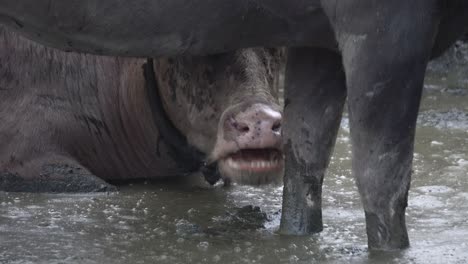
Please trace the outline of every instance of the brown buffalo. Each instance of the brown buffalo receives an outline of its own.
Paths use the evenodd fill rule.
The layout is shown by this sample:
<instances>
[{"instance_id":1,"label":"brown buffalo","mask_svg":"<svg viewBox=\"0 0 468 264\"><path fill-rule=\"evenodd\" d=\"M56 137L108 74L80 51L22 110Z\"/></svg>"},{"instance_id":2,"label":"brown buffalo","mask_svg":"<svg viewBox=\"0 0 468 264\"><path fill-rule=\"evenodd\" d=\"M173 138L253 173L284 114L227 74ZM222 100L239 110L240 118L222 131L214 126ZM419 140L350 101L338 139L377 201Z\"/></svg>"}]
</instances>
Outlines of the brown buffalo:
<instances>
[{"instance_id":1,"label":"brown buffalo","mask_svg":"<svg viewBox=\"0 0 468 264\"><path fill-rule=\"evenodd\" d=\"M70 53L42 46L22 37L2 26L0 34L0 190L15 191L80 191L109 190L110 186L104 181L168 178L203 171L207 179L213 183L218 179L218 171L225 182L233 181L250 184L277 182L283 171L283 160L281 134L281 113L278 101L279 72L284 55L279 49L254 48L207 56L184 56L151 60Z\"/></svg>"}]
</instances>

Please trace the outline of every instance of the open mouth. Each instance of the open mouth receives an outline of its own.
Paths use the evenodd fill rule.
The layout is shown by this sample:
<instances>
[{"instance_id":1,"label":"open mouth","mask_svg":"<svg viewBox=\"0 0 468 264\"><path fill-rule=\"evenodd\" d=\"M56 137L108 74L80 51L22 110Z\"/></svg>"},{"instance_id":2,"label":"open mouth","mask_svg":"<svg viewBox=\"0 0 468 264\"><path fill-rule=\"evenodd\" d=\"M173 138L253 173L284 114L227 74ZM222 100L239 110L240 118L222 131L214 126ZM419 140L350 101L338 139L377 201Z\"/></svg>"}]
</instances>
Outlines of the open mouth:
<instances>
[{"instance_id":1,"label":"open mouth","mask_svg":"<svg viewBox=\"0 0 468 264\"><path fill-rule=\"evenodd\" d=\"M229 155L224 159L226 165L235 170L247 171L254 172L262 172L275 171L282 168L283 160L283 154L280 150L271 148L264 149L242 149L236 152Z\"/></svg>"}]
</instances>

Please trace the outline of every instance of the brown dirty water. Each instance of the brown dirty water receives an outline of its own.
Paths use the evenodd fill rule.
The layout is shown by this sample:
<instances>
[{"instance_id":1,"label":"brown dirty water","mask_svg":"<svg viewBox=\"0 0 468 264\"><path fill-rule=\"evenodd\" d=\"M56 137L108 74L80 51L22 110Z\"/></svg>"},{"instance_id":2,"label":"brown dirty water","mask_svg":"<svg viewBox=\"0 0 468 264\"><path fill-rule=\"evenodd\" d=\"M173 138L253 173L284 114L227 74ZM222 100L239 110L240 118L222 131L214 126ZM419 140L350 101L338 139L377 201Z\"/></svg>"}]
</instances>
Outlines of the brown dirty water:
<instances>
[{"instance_id":1,"label":"brown dirty water","mask_svg":"<svg viewBox=\"0 0 468 264\"><path fill-rule=\"evenodd\" d=\"M106 194L37 194L0 192L0 263L425 263L468 263L468 45L459 43L457 48L450 50L448 54L429 66L416 138L414 169L407 213L407 223L411 244L408 250L388 253L368 253L364 217L360 201L350 169L350 148L348 123L345 115L330 168L325 180L323 203L324 231L318 234L300 237L278 235L282 190L282 186L257 188L242 186L207 188L183 187L173 184L123 186L119 192Z\"/></svg>"}]
</instances>

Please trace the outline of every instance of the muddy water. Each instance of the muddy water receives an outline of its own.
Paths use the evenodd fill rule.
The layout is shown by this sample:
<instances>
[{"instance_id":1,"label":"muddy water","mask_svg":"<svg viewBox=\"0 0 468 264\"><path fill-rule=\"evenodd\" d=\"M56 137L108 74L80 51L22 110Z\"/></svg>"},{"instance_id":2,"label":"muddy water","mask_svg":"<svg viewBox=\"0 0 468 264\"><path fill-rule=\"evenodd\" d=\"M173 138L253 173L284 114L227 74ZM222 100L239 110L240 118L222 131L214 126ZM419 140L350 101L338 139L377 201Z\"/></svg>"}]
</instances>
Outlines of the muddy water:
<instances>
[{"instance_id":1,"label":"muddy water","mask_svg":"<svg viewBox=\"0 0 468 264\"><path fill-rule=\"evenodd\" d=\"M257 188L237 186L230 188L208 188L181 187L175 184L147 185L143 184L124 187L117 193L105 194L42 194L0 193L0 263L468 263L468 49L466 45L455 50L429 67L417 134L413 177L407 213L407 222L411 244L411 249L394 253L368 253L366 242L364 217L354 181L351 177L348 120L344 119L329 173L326 178L324 189L324 217L325 229L322 233L304 237L279 236L275 232L279 225L282 187Z\"/></svg>"}]
</instances>

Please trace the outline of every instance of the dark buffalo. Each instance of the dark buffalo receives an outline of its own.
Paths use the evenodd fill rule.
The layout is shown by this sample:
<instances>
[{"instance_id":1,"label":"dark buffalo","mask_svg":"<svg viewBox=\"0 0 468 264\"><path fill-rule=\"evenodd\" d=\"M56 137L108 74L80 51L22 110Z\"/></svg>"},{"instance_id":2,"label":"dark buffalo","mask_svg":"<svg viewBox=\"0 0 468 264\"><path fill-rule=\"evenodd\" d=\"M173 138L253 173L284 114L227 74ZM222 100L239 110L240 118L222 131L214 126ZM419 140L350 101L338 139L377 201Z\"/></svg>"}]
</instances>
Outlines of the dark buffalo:
<instances>
[{"instance_id":1,"label":"dark buffalo","mask_svg":"<svg viewBox=\"0 0 468 264\"><path fill-rule=\"evenodd\" d=\"M49 1L43 4L32 0L2 2L0 9L3 22L17 29L30 38L63 49L84 51L101 54L122 54L148 56L185 53L202 54L255 46L274 46L283 45L302 48L291 48L287 67L285 121L284 131L286 151L285 184L281 232L288 234L303 234L322 230L321 204L321 191L323 178L335 140L345 100L348 98L353 159L353 170L365 210L369 248L374 249L396 249L408 247L409 242L405 224L405 211L410 183L415 125L426 66L431 57L438 55L468 30L468 0L397 0L393 1L373 0L298 0L284 1L274 0L234 1L210 0L199 2L180 0L133 1L130 6L127 1Z\"/></svg>"},{"instance_id":2,"label":"dark buffalo","mask_svg":"<svg viewBox=\"0 0 468 264\"><path fill-rule=\"evenodd\" d=\"M250 184L277 182L283 177L283 163L281 132L281 113L278 101L278 78L284 56L282 50L254 48L210 56L186 56L151 60L132 58L122 58L70 53L46 47L26 39L0 25L0 190L15 191L79 191L108 190L109 186L103 181L168 178L203 171L212 184L220 177L226 182L232 181Z\"/></svg>"}]
</instances>

